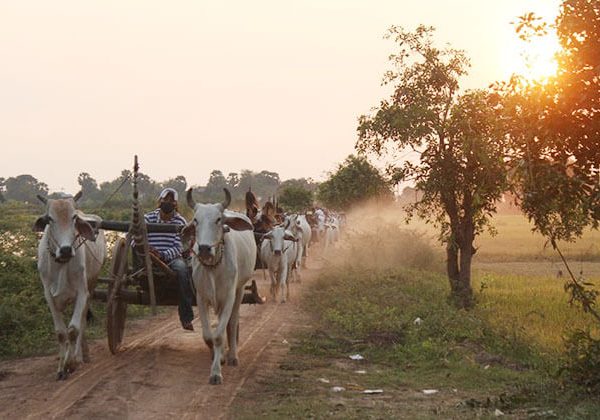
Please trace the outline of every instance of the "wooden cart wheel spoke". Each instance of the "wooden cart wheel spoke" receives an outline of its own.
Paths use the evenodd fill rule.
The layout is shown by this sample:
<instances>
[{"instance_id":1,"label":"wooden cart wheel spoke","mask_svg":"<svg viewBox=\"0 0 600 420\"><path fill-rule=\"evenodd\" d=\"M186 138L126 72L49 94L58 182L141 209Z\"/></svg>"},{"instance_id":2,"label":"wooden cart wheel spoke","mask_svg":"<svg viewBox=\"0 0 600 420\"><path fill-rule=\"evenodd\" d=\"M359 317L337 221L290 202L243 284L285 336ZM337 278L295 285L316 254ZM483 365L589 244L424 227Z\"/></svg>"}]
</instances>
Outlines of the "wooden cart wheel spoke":
<instances>
[{"instance_id":1,"label":"wooden cart wheel spoke","mask_svg":"<svg viewBox=\"0 0 600 420\"><path fill-rule=\"evenodd\" d=\"M116 243L113 249L113 255L111 263L110 272L113 282L109 288L107 306L107 329L108 345L112 354L117 354L122 342L127 308L127 304L124 300L121 295L125 283L127 268L127 255L129 247L125 239L120 238Z\"/></svg>"}]
</instances>

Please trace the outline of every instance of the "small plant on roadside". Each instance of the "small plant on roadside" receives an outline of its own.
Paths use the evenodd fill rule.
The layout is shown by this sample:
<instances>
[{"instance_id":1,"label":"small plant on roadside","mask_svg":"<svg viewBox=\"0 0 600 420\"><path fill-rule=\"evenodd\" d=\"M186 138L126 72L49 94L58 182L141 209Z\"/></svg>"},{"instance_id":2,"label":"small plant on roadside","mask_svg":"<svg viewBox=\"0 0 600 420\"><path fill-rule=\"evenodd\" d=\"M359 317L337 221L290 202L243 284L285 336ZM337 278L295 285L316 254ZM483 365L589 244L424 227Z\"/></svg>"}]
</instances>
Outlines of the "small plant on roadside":
<instances>
[{"instance_id":1,"label":"small plant on roadside","mask_svg":"<svg viewBox=\"0 0 600 420\"><path fill-rule=\"evenodd\" d=\"M567 380L576 384L584 387L588 392L596 394L600 391L600 339L594 338L589 331L576 330L567 337L566 342L565 362L561 370L563 377Z\"/></svg>"}]
</instances>

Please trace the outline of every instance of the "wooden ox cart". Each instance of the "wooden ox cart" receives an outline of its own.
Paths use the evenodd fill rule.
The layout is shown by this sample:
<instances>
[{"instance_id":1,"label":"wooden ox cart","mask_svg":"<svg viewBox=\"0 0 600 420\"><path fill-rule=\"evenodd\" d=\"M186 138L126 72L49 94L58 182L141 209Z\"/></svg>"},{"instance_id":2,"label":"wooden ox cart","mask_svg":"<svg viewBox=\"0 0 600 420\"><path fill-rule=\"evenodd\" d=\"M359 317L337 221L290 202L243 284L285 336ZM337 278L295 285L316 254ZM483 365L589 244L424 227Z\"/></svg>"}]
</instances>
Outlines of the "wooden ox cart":
<instances>
[{"instance_id":1,"label":"wooden ox cart","mask_svg":"<svg viewBox=\"0 0 600 420\"><path fill-rule=\"evenodd\" d=\"M156 306L177 306L179 302L179 291L176 273L157 257L150 253L146 233L157 232L179 233L183 226L168 224L147 224L138 205L137 179L138 167L136 155L133 176L133 216L131 222L113 221L102 221L97 224L97 228L112 231L126 232L126 237L118 239L113 248L108 277L100 277L97 283L109 286L104 288L98 286L93 293L93 299L107 303L107 317L106 324L109 350L114 354L118 351L122 342L128 304L145 305L151 306L154 315L156 311ZM241 303L248 304L262 304L266 300L259 295L256 283L253 279L248 287ZM197 304L193 296L193 305ZM134 239L137 245L133 247Z\"/></svg>"}]
</instances>

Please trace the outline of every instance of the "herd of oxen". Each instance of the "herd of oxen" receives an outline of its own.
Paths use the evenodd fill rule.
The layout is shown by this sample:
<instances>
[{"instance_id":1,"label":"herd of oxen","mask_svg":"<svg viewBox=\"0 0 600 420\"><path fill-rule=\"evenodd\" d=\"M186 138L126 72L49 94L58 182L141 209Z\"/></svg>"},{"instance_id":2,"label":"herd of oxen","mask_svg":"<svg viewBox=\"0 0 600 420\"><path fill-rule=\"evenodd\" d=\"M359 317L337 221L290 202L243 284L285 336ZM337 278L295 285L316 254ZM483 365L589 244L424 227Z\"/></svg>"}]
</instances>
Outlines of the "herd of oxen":
<instances>
[{"instance_id":1,"label":"herd of oxen","mask_svg":"<svg viewBox=\"0 0 600 420\"><path fill-rule=\"evenodd\" d=\"M188 189L186 202L193 211L193 219L180 232L182 242L190 247L191 277L196 296L203 337L211 352L212 360L209 383L218 384L222 383L221 364L238 365L239 312L245 285L252 277L256 268L267 270L271 281L271 299L276 302L279 294L282 303L289 299L289 283L292 279L299 281L312 243L319 242L322 250L333 246L338 240L345 216L319 208L303 213L287 213L273 201L268 201L261 207L253 193L248 191L245 198L246 214L230 210L231 194L224 188L225 198L222 203L204 204L194 202L192 189ZM89 353L84 334L90 297L106 256L106 243L103 230L97 228L101 221L99 217L83 213L76 208L76 202L81 197L80 193L72 197L53 199L38 197L46 206L46 213L35 221L34 230L42 233L38 248L38 268L46 300L50 309L59 346L58 380L65 379L80 363L89 361ZM66 307L73 303L73 313L67 327L63 318ZM216 327L211 328L209 308L217 317ZM228 340L227 355L224 351L225 332Z\"/></svg>"}]
</instances>

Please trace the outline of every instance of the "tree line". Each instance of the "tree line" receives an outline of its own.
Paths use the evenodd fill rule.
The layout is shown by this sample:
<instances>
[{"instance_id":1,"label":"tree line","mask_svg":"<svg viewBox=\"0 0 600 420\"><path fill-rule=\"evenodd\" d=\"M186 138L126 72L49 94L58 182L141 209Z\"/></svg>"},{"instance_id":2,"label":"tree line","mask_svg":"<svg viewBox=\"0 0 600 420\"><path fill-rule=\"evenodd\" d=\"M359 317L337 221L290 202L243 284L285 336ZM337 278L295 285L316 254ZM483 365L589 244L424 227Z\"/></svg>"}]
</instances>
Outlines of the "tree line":
<instances>
[{"instance_id":1,"label":"tree line","mask_svg":"<svg viewBox=\"0 0 600 420\"><path fill-rule=\"evenodd\" d=\"M212 170L205 186L191 186L182 174L161 182L152 179L146 174L138 172L138 188L140 201L147 206L156 202L156 198L162 189L168 187L175 189L183 198L188 187L193 187L195 196L201 202L217 202L223 199L223 188L227 188L231 193L235 205L243 207L245 193L250 190L263 202L275 199L280 206L289 211L304 211L317 204L336 209L345 209L370 198L380 197L389 201L392 197L391 182L362 156L351 155L332 172L324 182L319 183L309 178L296 178L282 181L278 173L265 170L258 172L243 170L239 172L230 172L226 177L221 170ZM77 181L83 194L80 203L84 208L119 208L128 207L132 196L132 171L124 169L115 179L100 183L87 172L81 172L78 176ZM0 202L10 200L33 203L37 201L36 195L60 198L63 194L59 192L50 192L47 184L28 174L0 179Z\"/></svg>"}]
</instances>

